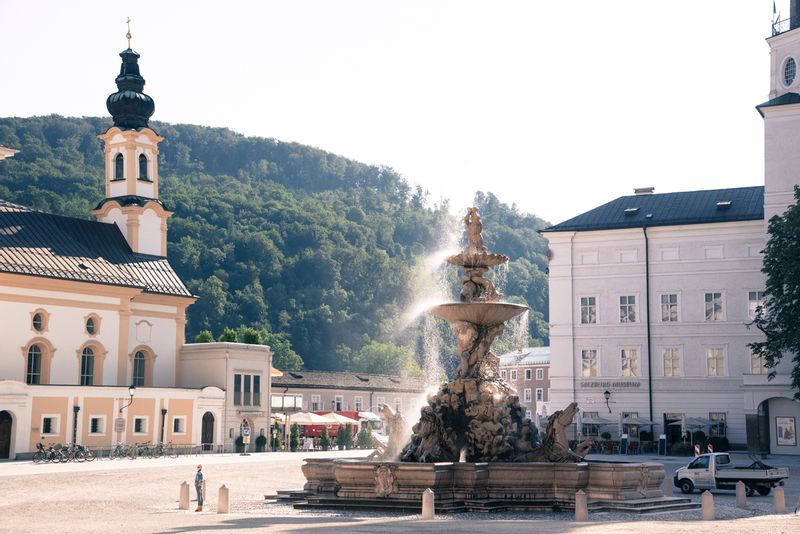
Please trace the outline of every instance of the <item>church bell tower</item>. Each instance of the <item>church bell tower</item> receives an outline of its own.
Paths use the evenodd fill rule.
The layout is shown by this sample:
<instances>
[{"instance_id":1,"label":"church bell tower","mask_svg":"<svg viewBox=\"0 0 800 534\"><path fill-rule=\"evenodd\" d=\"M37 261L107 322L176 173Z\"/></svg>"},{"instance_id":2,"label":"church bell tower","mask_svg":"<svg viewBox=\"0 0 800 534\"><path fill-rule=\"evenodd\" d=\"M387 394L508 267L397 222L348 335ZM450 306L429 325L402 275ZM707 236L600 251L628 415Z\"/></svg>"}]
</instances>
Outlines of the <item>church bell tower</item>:
<instances>
[{"instance_id":1,"label":"church bell tower","mask_svg":"<svg viewBox=\"0 0 800 534\"><path fill-rule=\"evenodd\" d=\"M766 40L770 48L770 85L769 100L756 107L764 119L765 177L764 215L766 225L772 216L782 214L794 200L793 191L794 185L800 183L800 152L797 148L800 144L800 77L797 72L800 65L800 0L791 0L789 18L773 22L772 36Z\"/></svg>"},{"instance_id":2,"label":"church bell tower","mask_svg":"<svg viewBox=\"0 0 800 534\"><path fill-rule=\"evenodd\" d=\"M106 106L113 119L113 126L98 137L105 143L105 198L92 212L98 221L117 224L134 252L166 257L167 243L167 219L171 214L158 199L158 143L164 139L149 127L148 120L154 113L155 107L153 99L143 92L145 81L139 70L138 60L140 55L130 48L130 29L127 34L128 48L119 54L122 60L120 72L115 80L118 90L107 98Z\"/></svg>"}]
</instances>

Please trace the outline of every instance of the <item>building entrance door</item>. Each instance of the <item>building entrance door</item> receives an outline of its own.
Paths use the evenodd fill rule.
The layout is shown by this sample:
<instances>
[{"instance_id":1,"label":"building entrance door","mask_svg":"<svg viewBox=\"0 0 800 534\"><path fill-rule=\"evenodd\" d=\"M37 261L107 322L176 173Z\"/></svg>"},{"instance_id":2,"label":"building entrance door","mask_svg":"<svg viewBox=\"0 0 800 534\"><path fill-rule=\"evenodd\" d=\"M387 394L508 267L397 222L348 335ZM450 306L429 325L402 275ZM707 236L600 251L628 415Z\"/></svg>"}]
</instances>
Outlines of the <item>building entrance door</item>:
<instances>
[{"instance_id":1,"label":"building entrance door","mask_svg":"<svg viewBox=\"0 0 800 534\"><path fill-rule=\"evenodd\" d=\"M682 427L681 423L683 418L683 414L673 413L664 413L664 425L667 442L671 448L671 446L682 441Z\"/></svg>"},{"instance_id":2,"label":"building entrance door","mask_svg":"<svg viewBox=\"0 0 800 534\"><path fill-rule=\"evenodd\" d=\"M12 425L13 421L10 413L6 411L0 411L0 459L9 459L12 434Z\"/></svg>"},{"instance_id":3,"label":"building entrance door","mask_svg":"<svg viewBox=\"0 0 800 534\"><path fill-rule=\"evenodd\" d=\"M203 416L202 420L201 443L204 451L208 451L213 449L214 437L214 423L215 419L213 414L210 412L206 412Z\"/></svg>"}]
</instances>

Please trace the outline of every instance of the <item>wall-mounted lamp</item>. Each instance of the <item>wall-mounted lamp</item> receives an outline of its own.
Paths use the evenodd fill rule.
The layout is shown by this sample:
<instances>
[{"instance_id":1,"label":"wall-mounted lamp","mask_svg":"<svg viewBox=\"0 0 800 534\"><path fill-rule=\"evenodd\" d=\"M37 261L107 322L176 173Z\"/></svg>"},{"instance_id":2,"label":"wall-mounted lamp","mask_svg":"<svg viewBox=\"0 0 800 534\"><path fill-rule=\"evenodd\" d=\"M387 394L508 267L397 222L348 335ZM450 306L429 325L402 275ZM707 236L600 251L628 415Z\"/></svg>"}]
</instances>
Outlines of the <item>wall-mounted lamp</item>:
<instances>
[{"instance_id":1,"label":"wall-mounted lamp","mask_svg":"<svg viewBox=\"0 0 800 534\"><path fill-rule=\"evenodd\" d=\"M604 391L603 395L606 402L607 408L608 406L609 413L611 413L611 409L610 407L609 400L611 396L611 393L607 390L605 391Z\"/></svg>"},{"instance_id":2,"label":"wall-mounted lamp","mask_svg":"<svg viewBox=\"0 0 800 534\"><path fill-rule=\"evenodd\" d=\"M121 415L123 410L124 409L128 407L132 404L136 389L135 385L131 385L128 389L130 399L126 405L121 407L119 410L119 414Z\"/></svg>"}]
</instances>

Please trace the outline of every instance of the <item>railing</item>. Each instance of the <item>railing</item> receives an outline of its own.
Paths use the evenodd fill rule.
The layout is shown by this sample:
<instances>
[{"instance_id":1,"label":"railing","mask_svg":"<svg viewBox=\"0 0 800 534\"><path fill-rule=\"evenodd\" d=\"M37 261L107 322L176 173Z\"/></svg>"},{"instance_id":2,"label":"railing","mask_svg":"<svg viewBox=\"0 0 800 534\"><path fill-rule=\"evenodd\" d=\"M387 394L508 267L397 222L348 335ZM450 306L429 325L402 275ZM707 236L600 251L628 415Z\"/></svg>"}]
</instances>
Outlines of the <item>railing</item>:
<instances>
[{"instance_id":1,"label":"railing","mask_svg":"<svg viewBox=\"0 0 800 534\"><path fill-rule=\"evenodd\" d=\"M800 27L800 16L795 16L793 17L787 18L774 21L772 25L772 36L775 36L793 29Z\"/></svg>"}]
</instances>

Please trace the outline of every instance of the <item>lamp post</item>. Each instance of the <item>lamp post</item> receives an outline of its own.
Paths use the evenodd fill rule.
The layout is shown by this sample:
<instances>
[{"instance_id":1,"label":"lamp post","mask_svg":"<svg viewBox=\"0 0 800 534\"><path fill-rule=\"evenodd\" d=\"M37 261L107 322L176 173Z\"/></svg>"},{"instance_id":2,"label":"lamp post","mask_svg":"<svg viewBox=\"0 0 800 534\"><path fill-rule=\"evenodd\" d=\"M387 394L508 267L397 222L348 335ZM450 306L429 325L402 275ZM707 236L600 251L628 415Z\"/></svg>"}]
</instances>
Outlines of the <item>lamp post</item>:
<instances>
[{"instance_id":1,"label":"lamp post","mask_svg":"<svg viewBox=\"0 0 800 534\"><path fill-rule=\"evenodd\" d=\"M610 391L606 390L603 394L609 413L611 413L611 410L609 402L611 395Z\"/></svg>"},{"instance_id":2,"label":"lamp post","mask_svg":"<svg viewBox=\"0 0 800 534\"><path fill-rule=\"evenodd\" d=\"M72 441L73 444L76 444L77 432L78 418L78 414L80 410L80 406L76 405L74 407L73 405L74 419Z\"/></svg>"},{"instance_id":3,"label":"lamp post","mask_svg":"<svg viewBox=\"0 0 800 534\"><path fill-rule=\"evenodd\" d=\"M127 408L132 404L134 397L136 389L135 385L131 385L128 389L130 399L126 405L121 407L119 410L119 413L121 416L123 409Z\"/></svg>"},{"instance_id":4,"label":"lamp post","mask_svg":"<svg viewBox=\"0 0 800 534\"><path fill-rule=\"evenodd\" d=\"M162 418L161 423L160 441L163 445L164 441L165 421L167 412L167 408L162 408L161 411Z\"/></svg>"}]
</instances>

